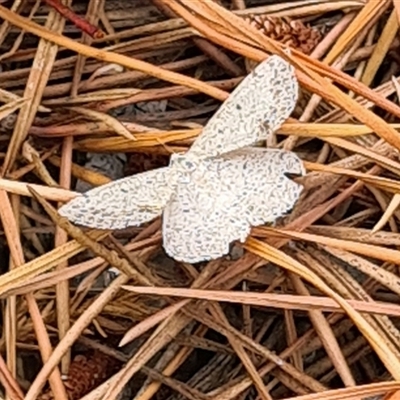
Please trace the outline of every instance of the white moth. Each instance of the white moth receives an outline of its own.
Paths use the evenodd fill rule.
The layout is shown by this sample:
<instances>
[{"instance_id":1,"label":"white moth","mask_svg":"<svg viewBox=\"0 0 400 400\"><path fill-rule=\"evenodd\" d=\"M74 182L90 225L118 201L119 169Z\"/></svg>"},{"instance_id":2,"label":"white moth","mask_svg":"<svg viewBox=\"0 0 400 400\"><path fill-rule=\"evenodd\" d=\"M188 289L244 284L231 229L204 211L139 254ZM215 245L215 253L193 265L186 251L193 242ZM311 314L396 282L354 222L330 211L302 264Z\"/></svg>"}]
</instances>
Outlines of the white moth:
<instances>
[{"instance_id":1,"label":"white moth","mask_svg":"<svg viewBox=\"0 0 400 400\"><path fill-rule=\"evenodd\" d=\"M169 166L131 176L91 190L77 197L59 209L60 214L75 223L89 227L101 229L120 229L132 226L138 226L163 214L163 245L168 255L180 261L194 263L217 258L228 253L230 243L236 240L245 241L252 226L273 222L292 209L303 188L284 174L304 175L305 171L302 162L294 153L282 150L248 147L261 140L266 140L289 116L295 107L298 96L298 86L293 67L279 56L273 55L260 64L244 79L210 120L186 154L172 154Z\"/></svg>"}]
</instances>

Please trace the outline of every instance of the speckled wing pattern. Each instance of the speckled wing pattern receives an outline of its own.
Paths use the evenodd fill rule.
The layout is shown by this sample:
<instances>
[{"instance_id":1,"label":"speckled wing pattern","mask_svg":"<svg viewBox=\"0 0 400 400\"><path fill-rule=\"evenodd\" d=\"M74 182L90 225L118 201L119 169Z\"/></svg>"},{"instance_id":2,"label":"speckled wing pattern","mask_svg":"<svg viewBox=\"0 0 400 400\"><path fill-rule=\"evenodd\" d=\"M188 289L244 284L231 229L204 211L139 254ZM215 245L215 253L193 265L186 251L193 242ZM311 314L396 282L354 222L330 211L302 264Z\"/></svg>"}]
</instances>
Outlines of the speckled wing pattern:
<instances>
[{"instance_id":1,"label":"speckled wing pattern","mask_svg":"<svg viewBox=\"0 0 400 400\"><path fill-rule=\"evenodd\" d=\"M245 241L252 227L274 221L292 209L300 194L302 187L286 177L286 173L304 175L304 169L300 159L292 152L248 147L258 141L263 140L280 127L294 109L298 96L298 86L293 67L279 56L271 56L245 78L211 119L186 154L172 156L169 167L158 169L135 175L89 191L60 208L60 214L78 224L101 229L119 229L131 226L137 226L154 218L163 213L163 245L169 255L178 260L192 263L217 258L228 253L230 243L235 240Z\"/></svg>"},{"instance_id":2,"label":"speckled wing pattern","mask_svg":"<svg viewBox=\"0 0 400 400\"><path fill-rule=\"evenodd\" d=\"M279 56L273 55L261 63L241 82L207 124L187 153L200 158L214 157L237 149L249 146L261 140L265 140L282 125L292 112L297 102L299 89L294 69L291 65Z\"/></svg>"},{"instance_id":3,"label":"speckled wing pattern","mask_svg":"<svg viewBox=\"0 0 400 400\"><path fill-rule=\"evenodd\" d=\"M129 177L124 178L90 190L59 208L58 213L76 224L99 229L123 229L130 226L138 226L161 215L164 208L171 197L172 189L170 184L171 174L169 167L165 167L149 171Z\"/></svg>"},{"instance_id":4,"label":"speckled wing pattern","mask_svg":"<svg viewBox=\"0 0 400 400\"><path fill-rule=\"evenodd\" d=\"M292 209L301 192L302 187L286 177L285 173L304 175L304 168L301 161L294 153L279 150L255 148L246 148L212 159L204 160L193 173L191 181L185 185L179 185L165 208L163 216L163 228L164 248L169 255L177 260L193 263L216 258L229 252L230 243L236 240L245 241L252 226L274 221Z\"/></svg>"}]
</instances>

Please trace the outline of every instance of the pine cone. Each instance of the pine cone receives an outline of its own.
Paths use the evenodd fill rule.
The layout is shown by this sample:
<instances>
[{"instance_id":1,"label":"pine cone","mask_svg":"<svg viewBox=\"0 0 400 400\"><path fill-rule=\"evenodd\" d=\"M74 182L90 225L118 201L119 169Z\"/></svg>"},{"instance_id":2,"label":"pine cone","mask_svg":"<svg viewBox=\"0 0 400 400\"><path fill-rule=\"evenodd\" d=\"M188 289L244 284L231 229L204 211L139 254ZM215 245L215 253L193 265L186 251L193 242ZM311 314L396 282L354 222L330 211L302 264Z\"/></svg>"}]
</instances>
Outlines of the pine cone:
<instances>
[{"instance_id":1,"label":"pine cone","mask_svg":"<svg viewBox=\"0 0 400 400\"><path fill-rule=\"evenodd\" d=\"M299 20L291 20L288 18L282 17L282 18L267 16L257 15L247 17L246 21L266 35L267 37L293 48L301 51L305 54L310 54L312 51L320 41L322 37L321 33L317 29L310 26L307 26Z\"/></svg>"},{"instance_id":2,"label":"pine cone","mask_svg":"<svg viewBox=\"0 0 400 400\"><path fill-rule=\"evenodd\" d=\"M120 365L118 361L99 352L97 350L92 354L87 356L81 355L76 356L71 363L68 376L64 383L69 400L78 400L97 387L110 377ZM54 397L50 389L39 397L39 400L53 400Z\"/></svg>"},{"instance_id":3,"label":"pine cone","mask_svg":"<svg viewBox=\"0 0 400 400\"><path fill-rule=\"evenodd\" d=\"M283 17L281 18L262 15L257 15L246 17L245 20L268 37L290 47L301 51L305 54L310 54L322 38L322 34L317 29L310 26L307 26L299 20L291 20L288 18ZM254 68L256 64L252 61L246 59L246 67L249 73Z\"/></svg>"}]
</instances>

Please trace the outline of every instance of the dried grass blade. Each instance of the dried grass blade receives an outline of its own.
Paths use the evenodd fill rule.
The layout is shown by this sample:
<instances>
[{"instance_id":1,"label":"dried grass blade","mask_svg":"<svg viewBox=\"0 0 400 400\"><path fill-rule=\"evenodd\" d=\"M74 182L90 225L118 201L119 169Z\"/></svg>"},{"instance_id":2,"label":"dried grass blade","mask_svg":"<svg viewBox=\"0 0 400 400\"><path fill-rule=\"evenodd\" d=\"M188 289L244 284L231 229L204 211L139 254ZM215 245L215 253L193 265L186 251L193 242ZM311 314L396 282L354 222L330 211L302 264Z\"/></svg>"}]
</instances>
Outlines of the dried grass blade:
<instances>
[{"instance_id":1,"label":"dried grass blade","mask_svg":"<svg viewBox=\"0 0 400 400\"><path fill-rule=\"evenodd\" d=\"M20 283L25 284L26 281L38 275L51 269L60 263L65 261L84 250L86 249L74 240L69 242L62 246L54 249L51 251L6 273L0 276L0 296L4 297L3 295L12 288L17 288ZM109 233L96 231L88 232L88 236L95 240L100 240L106 237Z\"/></svg>"},{"instance_id":2,"label":"dried grass blade","mask_svg":"<svg viewBox=\"0 0 400 400\"><path fill-rule=\"evenodd\" d=\"M70 107L71 110L95 120L102 121L107 127L112 129L116 133L121 136L129 140L137 140L122 123L115 118L110 115L93 110L81 107Z\"/></svg>"},{"instance_id":3,"label":"dried grass blade","mask_svg":"<svg viewBox=\"0 0 400 400\"><path fill-rule=\"evenodd\" d=\"M343 123L309 123L287 122L276 132L280 134L291 135L303 137L322 138L331 137L338 138L355 137L370 134L375 132L371 128L365 125L358 125ZM400 124L389 124L394 129L400 129Z\"/></svg>"},{"instance_id":4,"label":"dried grass blade","mask_svg":"<svg viewBox=\"0 0 400 400\"><path fill-rule=\"evenodd\" d=\"M0 121L6 117L22 107L29 100L24 98L20 98L10 102L0 107Z\"/></svg>"},{"instance_id":5,"label":"dried grass blade","mask_svg":"<svg viewBox=\"0 0 400 400\"><path fill-rule=\"evenodd\" d=\"M24 395L21 389L18 384L18 383L10 372L2 356L0 354L0 381L10 399L11 400L23 400Z\"/></svg>"},{"instance_id":6,"label":"dried grass blade","mask_svg":"<svg viewBox=\"0 0 400 400\"><path fill-rule=\"evenodd\" d=\"M373 234L377 233L378 231L382 229L393 215L397 208L399 207L400 203L400 193L396 193L391 200L388 206L384 212L384 213L380 219L375 225L372 229L371 232Z\"/></svg>"},{"instance_id":7,"label":"dried grass blade","mask_svg":"<svg viewBox=\"0 0 400 400\"><path fill-rule=\"evenodd\" d=\"M293 310L293 309L309 311L316 310L327 312L346 312L334 300L328 297L299 295L280 294L272 293L243 292L233 291L215 290L180 288L155 287L125 285L121 288L134 293L165 296L223 302L245 304L255 306ZM400 306L385 302L366 302L358 300L347 300L350 305L357 311L375 314L379 314L396 316L400 316Z\"/></svg>"},{"instance_id":8,"label":"dried grass blade","mask_svg":"<svg viewBox=\"0 0 400 400\"><path fill-rule=\"evenodd\" d=\"M396 162L392 160L387 157L381 155L374 151L341 138L326 137L322 139L329 143L334 145L361 155L365 157L398 175L400 175L400 163Z\"/></svg>"},{"instance_id":9,"label":"dried grass blade","mask_svg":"<svg viewBox=\"0 0 400 400\"><path fill-rule=\"evenodd\" d=\"M264 227L259 229L265 232L275 233L284 237L316 243L333 247L363 255L364 256L371 257L380 260L390 262L396 264L400 264L400 251L389 249L384 247L367 244L349 240L343 240L299 232Z\"/></svg>"},{"instance_id":10,"label":"dried grass blade","mask_svg":"<svg viewBox=\"0 0 400 400\"><path fill-rule=\"evenodd\" d=\"M161 146L161 144L178 143L184 143L188 140L190 140L198 135L200 131L199 129L195 129L191 130L188 130L176 133L172 132L170 133L155 135L149 134L135 134L136 140L134 141L128 141L127 139L118 137L110 138L104 138L100 141L97 139L84 139L76 142L75 147L81 150L88 151L96 151L101 152L102 150L117 151L134 151L140 149L149 148L157 146Z\"/></svg>"},{"instance_id":11,"label":"dried grass blade","mask_svg":"<svg viewBox=\"0 0 400 400\"><path fill-rule=\"evenodd\" d=\"M129 278L125 275L122 274L116 278L99 296L80 316L74 324L69 330L66 335L58 344L36 377L25 396L24 400L36 400L40 392L44 385L47 378L58 364L63 356L79 337L83 331L102 310L107 303L115 296L120 289L120 286L126 283Z\"/></svg>"},{"instance_id":12,"label":"dried grass blade","mask_svg":"<svg viewBox=\"0 0 400 400\"><path fill-rule=\"evenodd\" d=\"M85 94L85 93L80 94L75 97L64 97L52 99L48 99L43 101L45 104L56 107L58 106L63 107L72 106L82 104L98 102L108 102L132 98L142 92L142 90L136 89L129 89L119 88L121 89L116 89L97 91L93 91L89 93Z\"/></svg>"},{"instance_id":13,"label":"dried grass blade","mask_svg":"<svg viewBox=\"0 0 400 400\"><path fill-rule=\"evenodd\" d=\"M346 30L336 42L334 46L323 61L330 65L349 45L366 25L375 18L376 15L387 9L390 4L391 0L384 0L379 2L371 1L367 1L365 5L349 25Z\"/></svg>"},{"instance_id":14,"label":"dried grass blade","mask_svg":"<svg viewBox=\"0 0 400 400\"><path fill-rule=\"evenodd\" d=\"M357 179L381 189L394 193L400 193L400 182L391 179L360 172L355 171L342 168L308 162L304 162L304 163L308 171L318 171L346 176Z\"/></svg>"},{"instance_id":15,"label":"dried grass blade","mask_svg":"<svg viewBox=\"0 0 400 400\"><path fill-rule=\"evenodd\" d=\"M324 315L322 311L314 310L309 310L309 316L314 328L322 343L333 365L346 387L356 386L356 382L354 378L351 370L343 352L333 331L333 329ZM309 296L310 294L308 289L301 279L296 275L290 272L290 278L297 293L304 296Z\"/></svg>"},{"instance_id":16,"label":"dried grass blade","mask_svg":"<svg viewBox=\"0 0 400 400\"><path fill-rule=\"evenodd\" d=\"M204 83L196 79L192 78L170 71L160 68L148 63L120 54L93 48L79 43L60 34L52 32L31 21L12 12L0 5L0 17L21 28L27 31L51 42L77 52L88 57L92 57L106 62L119 64L131 69L137 70L158 78L167 81L180 85L187 86L223 101L228 97L227 93L210 85Z\"/></svg>"},{"instance_id":17,"label":"dried grass blade","mask_svg":"<svg viewBox=\"0 0 400 400\"><path fill-rule=\"evenodd\" d=\"M244 246L255 254L275 263L283 268L296 274L311 283L324 293L336 301L345 311L355 324L360 330L373 348L382 362L395 379L400 380L400 362L385 341L363 317L350 306L348 302L331 289L314 273L295 260L273 247L252 238L249 238Z\"/></svg>"},{"instance_id":18,"label":"dried grass blade","mask_svg":"<svg viewBox=\"0 0 400 400\"><path fill-rule=\"evenodd\" d=\"M24 265L24 255L22 246L19 235L18 225L14 215L11 203L7 194L4 190L0 190L0 215L9 247L12 260L15 268L10 271L16 271ZM43 362L46 362L50 355L52 349L50 340L36 300L31 292L25 296L35 332L39 345L40 352ZM56 368L49 377L49 382L52 389L56 394L54 400L68 400L64 385L63 385L60 370Z\"/></svg>"},{"instance_id":19,"label":"dried grass blade","mask_svg":"<svg viewBox=\"0 0 400 400\"><path fill-rule=\"evenodd\" d=\"M49 78L58 50L58 46L54 46L52 43L42 39L39 42L37 49L25 88L23 97L32 99L31 101L24 104L20 109L7 151L2 170L3 175L7 173L15 161L22 144L28 134L29 129L39 108L43 92ZM51 10L47 17L45 29L54 29L54 31L62 32L64 28L64 19L59 15L55 11ZM7 12L13 15L17 14L7 10ZM21 29L26 30L24 26L20 26ZM31 21L27 18L26 21Z\"/></svg>"},{"instance_id":20,"label":"dried grass blade","mask_svg":"<svg viewBox=\"0 0 400 400\"><path fill-rule=\"evenodd\" d=\"M323 393L310 394L302 396L292 397L285 400L359 400L367 398L371 398L370 396L378 395L392 392L393 390L397 390L400 386L400 384L396 382L380 382L376 383L367 385L360 385L354 388L336 389L330 390ZM391 400L397 400L396 398Z\"/></svg>"},{"instance_id":21,"label":"dried grass blade","mask_svg":"<svg viewBox=\"0 0 400 400\"><path fill-rule=\"evenodd\" d=\"M18 182L6 179L0 179L0 190L4 190L10 193L31 197L32 195L28 188L29 185L42 196L49 200L66 202L76 197L79 193L59 188L56 188L33 184L30 184L22 182Z\"/></svg>"},{"instance_id":22,"label":"dried grass blade","mask_svg":"<svg viewBox=\"0 0 400 400\"><path fill-rule=\"evenodd\" d=\"M164 308L150 317L143 321L139 323L127 331L119 343L119 346L124 346L166 319L168 317L174 314L187 304L190 302L188 301L183 301L170 305Z\"/></svg>"},{"instance_id":23,"label":"dried grass blade","mask_svg":"<svg viewBox=\"0 0 400 400\"><path fill-rule=\"evenodd\" d=\"M396 10L392 10L392 12L389 17L376 44L376 45L372 54L368 61L361 79L362 83L368 86L371 84L379 68L384 60L397 33L399 25L397 18Z\"/></svg>"}]
</instances>

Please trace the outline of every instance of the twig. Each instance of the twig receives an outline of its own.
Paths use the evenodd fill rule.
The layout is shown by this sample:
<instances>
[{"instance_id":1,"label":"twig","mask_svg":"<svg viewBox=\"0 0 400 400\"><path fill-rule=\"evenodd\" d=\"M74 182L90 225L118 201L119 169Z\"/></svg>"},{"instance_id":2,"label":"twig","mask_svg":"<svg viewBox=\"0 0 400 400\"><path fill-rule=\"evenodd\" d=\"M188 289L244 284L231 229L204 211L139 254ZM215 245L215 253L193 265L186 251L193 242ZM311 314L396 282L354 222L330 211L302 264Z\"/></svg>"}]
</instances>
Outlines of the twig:
<instances>
[{"instance_id":1,"label":"twig","mask_svg":"<svg viewBox=\"0 0 400 400\"><path fill-rule=\"evenodd\" d=\"M61 15L65 18L72 22L76 27L89 35L95 39L102 39L105 35L103 31L90 23L84 18L80 17L76 14L68 7L62 4L57 0L44 0L49 6L53 8Z\"/></svg>"}]
</instances>

